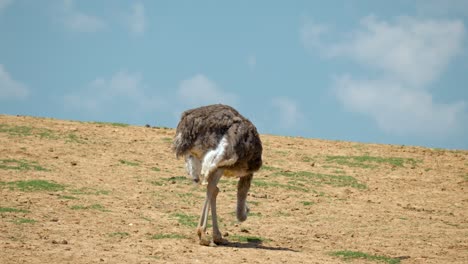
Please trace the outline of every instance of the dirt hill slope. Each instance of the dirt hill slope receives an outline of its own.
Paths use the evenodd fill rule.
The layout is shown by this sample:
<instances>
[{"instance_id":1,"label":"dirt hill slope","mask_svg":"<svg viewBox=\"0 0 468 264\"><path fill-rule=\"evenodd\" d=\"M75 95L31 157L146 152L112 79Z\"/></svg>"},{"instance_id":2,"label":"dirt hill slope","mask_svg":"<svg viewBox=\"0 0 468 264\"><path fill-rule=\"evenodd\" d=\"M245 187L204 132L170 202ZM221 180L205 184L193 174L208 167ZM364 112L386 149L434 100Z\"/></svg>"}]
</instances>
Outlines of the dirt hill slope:
<instances>
[{"instance_id":1,"label":"dirt hill slope","mask_svg":"<svg viewBox=\"0 0 468 264\"><path fill-rule=\"evenodd\" d=\"M198 245L195 229L204 197L204 187L194 186L186 176L183 160L177 160L170 148L174 130L170 129L127 126L123 124L75 122L41 118L0 115L0 263L215 263L341 263L347 258L354 263L468 263L468 151L452 151L414 147L369 144L262 135L264 147L264 167L255 175L248 200L251 211L247 222L239 223L235 219L236 180L221 179L218 209L222 231L230 242L227 246L207 247Z\"/></svg>"}]
</instances>

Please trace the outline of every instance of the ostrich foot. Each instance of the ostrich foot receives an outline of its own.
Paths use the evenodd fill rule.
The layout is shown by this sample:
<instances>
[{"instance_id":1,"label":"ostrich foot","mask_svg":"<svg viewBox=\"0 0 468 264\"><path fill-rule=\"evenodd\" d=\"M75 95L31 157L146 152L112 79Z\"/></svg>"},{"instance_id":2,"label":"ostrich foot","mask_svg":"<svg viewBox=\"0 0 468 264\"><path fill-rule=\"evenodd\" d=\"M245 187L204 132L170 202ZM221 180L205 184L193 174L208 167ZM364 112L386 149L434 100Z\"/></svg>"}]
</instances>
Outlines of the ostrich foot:
<instances>
[{"instance_id":1,"label":"ostrich foot","mask_svg":"<svg viewBox=\"0 0 468 264\"><path fill-rule=\"evenodd\" d=\"M199 243L200 245L209 246L211 242L211 240L206 231L204 231L202 227L198 227L197 230L197 234L199 239Z\"/></svg>"},{"instance_id":2,"label":"ostrich foot","mask_svg":"<svg viewBox=\"0 0 468 264\"><path fill-rule=\"evenodd\" d=\"M219 245L226 245L230 242L229 241L221 237L219 238L213 239L214 244Z\"/></svg>"}]
</instances>

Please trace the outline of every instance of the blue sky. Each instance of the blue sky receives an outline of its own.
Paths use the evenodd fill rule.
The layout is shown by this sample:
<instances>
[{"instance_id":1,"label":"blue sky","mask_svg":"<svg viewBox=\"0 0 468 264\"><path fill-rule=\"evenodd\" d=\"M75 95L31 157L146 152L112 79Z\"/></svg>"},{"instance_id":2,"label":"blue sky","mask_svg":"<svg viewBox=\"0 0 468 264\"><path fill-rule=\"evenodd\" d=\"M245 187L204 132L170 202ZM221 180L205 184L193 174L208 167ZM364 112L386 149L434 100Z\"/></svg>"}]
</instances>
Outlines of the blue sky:
<instances>
[{"instance_id":1,"label":"blue sky","mask_svg":"<svg viewBox=\"0 0 468 264\"><path fill-rule=\"evenodd\" d=\"M180 1L0 0L0 114L27 115L86 121L102 121L175 127L181 112L186 109L213 103L231 104L256 124L260 133L338 140L462 149L468 149L468 50L467 39L468 1L459 0L393 1Z\"/></svg>"}]
</instances>

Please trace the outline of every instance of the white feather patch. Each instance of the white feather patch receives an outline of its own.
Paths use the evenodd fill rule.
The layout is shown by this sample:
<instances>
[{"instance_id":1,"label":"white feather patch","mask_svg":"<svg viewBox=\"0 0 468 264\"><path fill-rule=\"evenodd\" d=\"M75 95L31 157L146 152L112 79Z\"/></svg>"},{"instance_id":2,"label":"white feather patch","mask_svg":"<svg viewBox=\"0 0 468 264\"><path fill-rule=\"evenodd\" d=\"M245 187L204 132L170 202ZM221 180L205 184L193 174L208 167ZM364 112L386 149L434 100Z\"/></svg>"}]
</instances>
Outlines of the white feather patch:
<instances>
[{"instance_id":1,"label":"white feather patch","mask_svg":"<svg viewBox=\"0 0 468 264\"><path fill-rule=\"evenodd\" d=\"M210 173L217 168L218 165L222 159L224 155L226 148L228 144L226 137L223 137L216 148L216 149L208 151L205 155L203 159L201 174L203 178L202 180L202 184L205 185L207 184L207 178Z\"/></svg>"}]
</instances>

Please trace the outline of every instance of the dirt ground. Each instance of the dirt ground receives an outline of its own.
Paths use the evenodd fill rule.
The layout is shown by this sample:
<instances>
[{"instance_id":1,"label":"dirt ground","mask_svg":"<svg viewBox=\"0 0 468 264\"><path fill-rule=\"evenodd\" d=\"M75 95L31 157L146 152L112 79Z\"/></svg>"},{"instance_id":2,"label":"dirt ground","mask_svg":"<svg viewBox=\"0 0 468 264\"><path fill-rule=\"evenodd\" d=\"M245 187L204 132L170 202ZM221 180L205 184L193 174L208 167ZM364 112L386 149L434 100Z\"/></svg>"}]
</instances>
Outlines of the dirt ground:
<instances>
[{"instance_id":1,"label":"dirt ground","mask_svg":"<svg viewBox=\"0 0 468 264\"><path fill-rule=\"evenodd\" d=\"M238 223L234 213L236 202L236 179L223 178L219 184L218 209L221 230L229 244L212 248L199 245L195 230L204 198L205 186L195 186L186 176L183 159L177 160L170 149L174 130L165 128L127 126L116 123L89 123L30 117L0 115L0 263L343 263L468 263L468 152L405 146L368 144L289 137L262 135L264 150L264 167L255 175L248 199L250 214L246 222Z\"/></svg>"}]
</instances>

